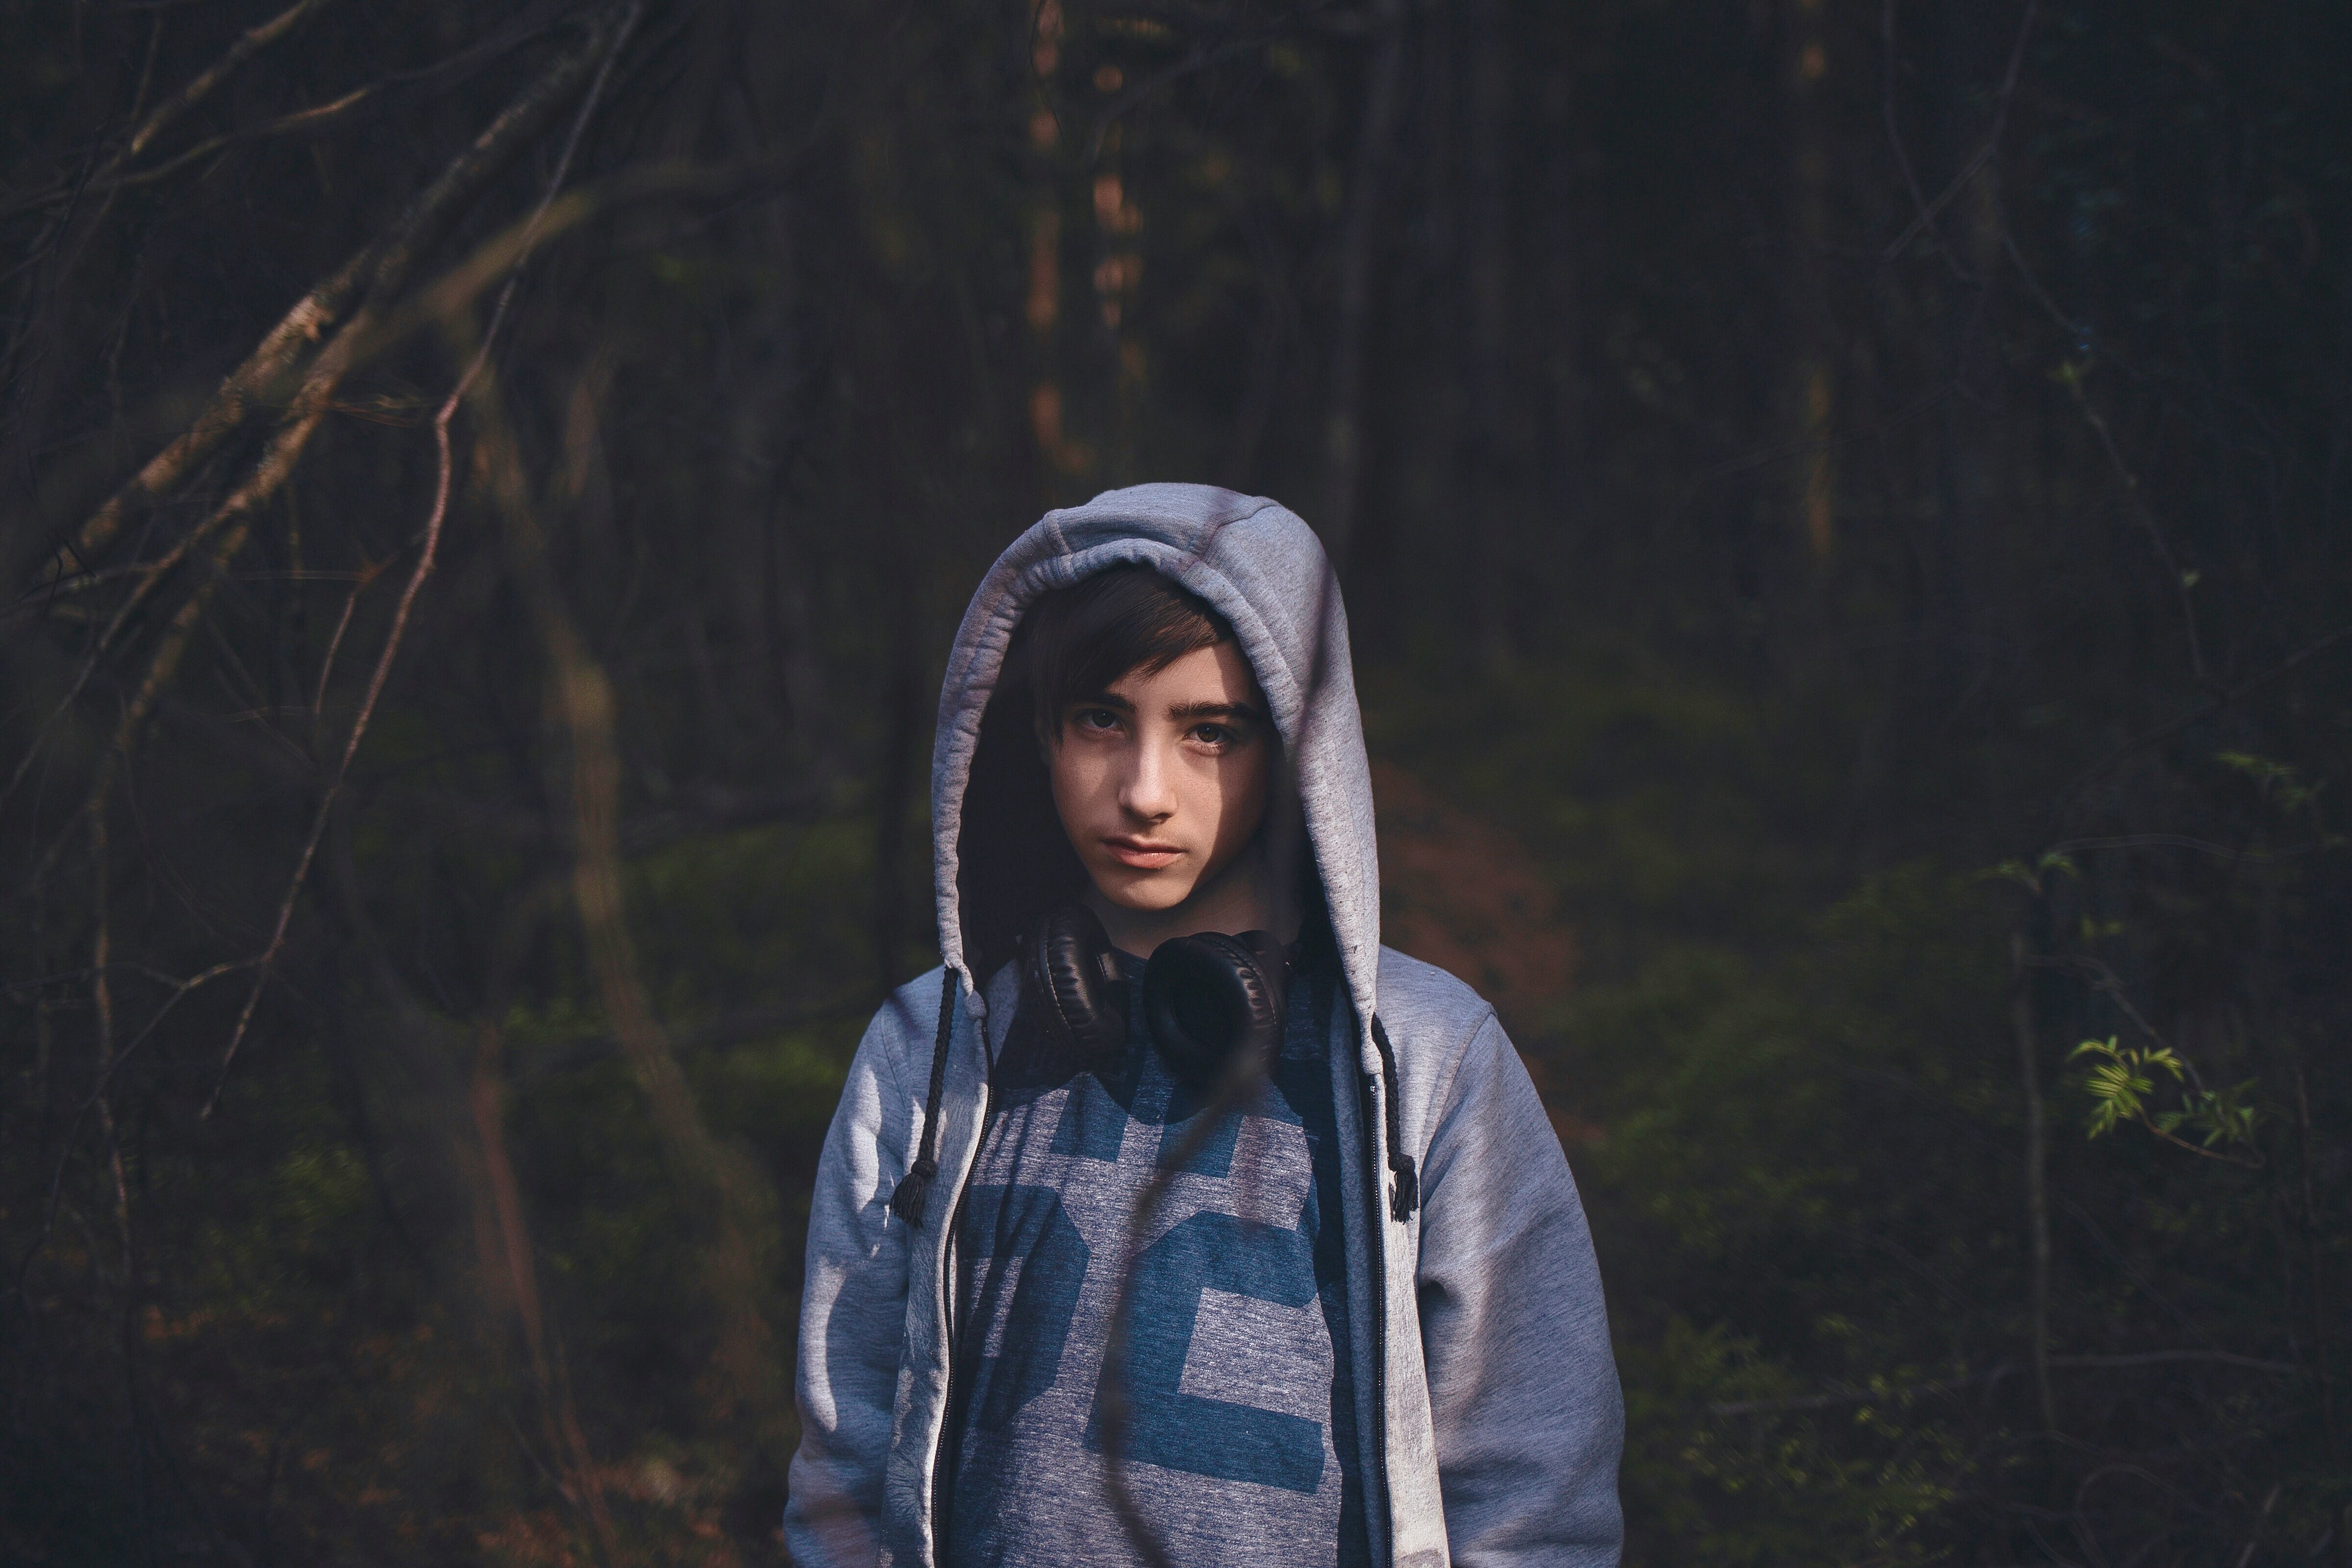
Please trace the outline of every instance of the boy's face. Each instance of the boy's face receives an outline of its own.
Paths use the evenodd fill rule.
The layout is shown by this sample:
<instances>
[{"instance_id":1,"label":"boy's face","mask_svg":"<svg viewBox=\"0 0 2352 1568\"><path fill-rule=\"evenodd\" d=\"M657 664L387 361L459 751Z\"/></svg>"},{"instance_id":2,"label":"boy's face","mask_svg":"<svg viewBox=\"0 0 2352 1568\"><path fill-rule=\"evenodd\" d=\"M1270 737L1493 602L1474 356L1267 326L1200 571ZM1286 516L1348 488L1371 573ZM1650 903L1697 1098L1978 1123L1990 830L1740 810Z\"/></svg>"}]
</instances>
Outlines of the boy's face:
<instances>
[{"instance_id":1,"label":"boy's face","mask_svg":"<svg viewBox=\"0 0 2352 1568\"><path fill-rule=\"evenodd\" d=\"M1047 750L1055 803L1064 828L1100 895L1113 904L1140 913L1168 911L1217 882L1253 838L1265 816L1275 738L1264 700L1245 659L1230 641L1186 653L1159 671L1130 670L1101 695L1068 704Z\"/></svg>"}]
</instances>

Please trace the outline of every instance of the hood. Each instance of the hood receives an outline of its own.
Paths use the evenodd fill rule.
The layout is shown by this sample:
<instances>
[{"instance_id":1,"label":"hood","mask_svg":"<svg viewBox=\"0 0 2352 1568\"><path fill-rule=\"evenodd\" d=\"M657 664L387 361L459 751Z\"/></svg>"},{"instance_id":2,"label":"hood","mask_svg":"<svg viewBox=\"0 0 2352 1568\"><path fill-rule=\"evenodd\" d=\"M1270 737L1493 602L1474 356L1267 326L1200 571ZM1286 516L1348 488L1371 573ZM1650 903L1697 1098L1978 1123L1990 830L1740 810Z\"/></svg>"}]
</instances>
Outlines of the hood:
<instances>
[{"instance_id":1,"label":"hood","mask_svg":"<svg viewBox=\"0 0 2352 1568\"><path fill-rule=\"evenodd\" d=\"M1379 942L1379 879L1370 777L1339 586L1321 545L1305 521L1275 501L1206 486L1163 482L1108 491L1081 506L1049 512L1001 554L972 597L955 638L942 689L933 760L931 805L936 900L941 956L971 995L1013 952L1014 940L1044 912L1078 891L1084 876L1055 817L1023 694L998 700L1007 648L1024 611L1042 595L1118 564L1145 563L1207 602L1230 624L1265 697L1283 745L1286 779L1321 885L1345 980L1360 1020L1373 1016Z\"/></svg>"}]
</instances>

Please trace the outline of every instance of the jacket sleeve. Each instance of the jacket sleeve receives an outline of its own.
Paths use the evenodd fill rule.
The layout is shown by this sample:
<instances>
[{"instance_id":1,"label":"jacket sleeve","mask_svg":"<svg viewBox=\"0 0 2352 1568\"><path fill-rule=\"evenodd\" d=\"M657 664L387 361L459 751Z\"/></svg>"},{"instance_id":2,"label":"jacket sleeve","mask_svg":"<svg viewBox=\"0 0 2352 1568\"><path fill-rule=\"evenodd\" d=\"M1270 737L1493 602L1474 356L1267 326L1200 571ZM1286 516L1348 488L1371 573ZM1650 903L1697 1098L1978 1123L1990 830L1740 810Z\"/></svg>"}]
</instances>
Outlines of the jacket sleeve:
<instances>
[{"instance_id":1,"label":"jacket sleeve","mask_svg":"<svg viewBox=\"0 0 2352 1568\"><path fill-rule=\"evenodd\" d=\"M1609 1568L1618 1562L1622 1531L1616 1482L1624 1418L1599 1274L1585 1215L1558 1139L1515 1048L1490 1013L1472 1040L1441 1102L1425 1163L1418 1302L1450 1559L1462 1568L1544 1564Z\"/></svg>"},{"instance_id":2,"label":"jacket sleeve","mask_svg":"<svg viewBox=\"0 0 2352 1568\"><path fill-rule=\"evenodd\" d=\"M790 1468L784 1531L791 1560L803 1568L872 1564L878 1555L883 1491L903 1339L908 1274L908 1226L891 1223L887 1205L894 1185L907 1169L913 1111L905 1091L908 1029L900 1016L908 992L902 992L877 1014L856 1054L822 1150L811 1201L798 1344L796 1394L802 1438Z\"/></svg>"}]
</instances>

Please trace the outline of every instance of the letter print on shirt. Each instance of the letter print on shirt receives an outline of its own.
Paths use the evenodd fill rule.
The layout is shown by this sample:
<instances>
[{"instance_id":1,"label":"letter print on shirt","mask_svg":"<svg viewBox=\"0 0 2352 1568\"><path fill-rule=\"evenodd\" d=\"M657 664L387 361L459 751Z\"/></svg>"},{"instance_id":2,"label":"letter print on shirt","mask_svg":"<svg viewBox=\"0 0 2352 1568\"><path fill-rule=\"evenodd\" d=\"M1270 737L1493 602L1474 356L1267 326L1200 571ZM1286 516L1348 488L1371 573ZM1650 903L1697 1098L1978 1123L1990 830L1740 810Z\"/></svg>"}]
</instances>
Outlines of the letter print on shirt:
<instances>
[{"instance_id":1,"label":"letter print on shirt","mask_svg":"<svg viewBox=\"0 0 2352 1568\"><path fill-rule=\"evenodd\" d=\"M1202 1110L1144 1047L1132 1050L1122 1072L1055 1078L1016 1019L997 1070L993 1110L957 1229L957 1357L947 1460L951 1498L942 1561L959 1567L1018 1563L1027 1568L1137 1560L1109 1497L1101 1412L1114 1390L1126 1397L1125 1477L1148 1524L1178 1562L1360 1564L1366 1560L1349 1345L1328 1035L1331 986L1293 982L1291 1027L1268 1084L1245 1111L1225 1114L1171 1181L1136 1262L1125 1365L1108 1369L1104 1352L1137 1199ZM1136 1008L1129 1038L1144 1038Z\"/></svg>"}]
</instances>

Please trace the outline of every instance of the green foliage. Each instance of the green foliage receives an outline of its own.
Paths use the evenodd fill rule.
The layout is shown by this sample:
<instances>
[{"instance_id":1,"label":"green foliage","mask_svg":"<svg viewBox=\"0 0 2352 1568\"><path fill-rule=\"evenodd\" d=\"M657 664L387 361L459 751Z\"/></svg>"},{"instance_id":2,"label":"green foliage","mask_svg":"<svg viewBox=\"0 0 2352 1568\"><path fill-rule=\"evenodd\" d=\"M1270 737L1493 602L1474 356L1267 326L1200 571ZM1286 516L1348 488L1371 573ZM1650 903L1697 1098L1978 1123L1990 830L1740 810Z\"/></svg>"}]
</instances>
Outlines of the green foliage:
<instances>
[{"instance_id":1,"label":"green foliage","mask_svg":"<svg viewBox=\"0 0 2352 1568\"><path fill-rule=\"evenodd\" d=\"M1936 1105L1965 1117L1998 1114L1998 1090L1970 1062L1948 1008L1989 1008L1999 998L1999 971L1980 959L1986 911L1966 883L1916 867L1864 889L1820 919L1809 937L1813 958L1754 965L1720 952L1670 952L1629 986L1590 990L1561 1016L1553 1069L1607 1130L1574 1163L1602 1218L1601 1247L1617 1301L1632 1431L1625 1485L1638 1538L1659 1556L1696 1563L1772 1563L1811 1552L1846 1561L1912 1563L1940 1555L1942 1510L1987 1463L1934 1384L1939 1337L1922 1325L1953 1322L1950 1283L2004 1265L2003 1253L1938 1218L1983 1204L1985 1174L1958 1158ZM1821 1399L1822 1385L1861 1391ZM1674 1302L1663 1324L1648 1314Z\"/></svg>"},{"instance_id":2,"label":"green foliage","mask_svg":"<svg viewBox=\"0 0 2352 1568\"><path fill-rule=\"evenodd\" d=\"M1715 831L1718 791L1754 802L1802 794L1801 781L1750 775L1735 758L1775 756L1774 733L1799 717L1644 693L1645 710L1685 715L1676 745L1714 765L1656 766L1672 786L1620 792L1611 778L1654 761L1585 717L1590 668L1517 671L1499 694L1452 689L1450 704L1389 683L1374 689L1381 739L1504 821L1569 827L1530 837L1580 926L1610 935L1569 999L1512 1027L1572 1137L1569 1152L1595 1223L1629 1403L1629 1561L1690 1563L1949 1561L1997 1531L1980 1500L2031 1489L2042 1460L2026 1374L2033 1269L2020 1167L2026 1126L2013 1028L2010 947L2023 891L2047 916L2068 965L2029 971L2036 1014L2072 1018L2097 995L2069 977L2109 974L2157 931L2189 927L2217 942L2235 917L2229 897L2159 884L2146 909L2096 903L2118 875L2113 851L2064 850L1961 874L1926 858L1862 878L1799 920L1790 914L1818 883L1745 879L1772 851L1729 845L1671 900L1652 904L1660 868ZM2055 1353L2175 1345L2174 1280L2194 1278L2221 1343L2263 1344L2274 1317L2260 1239L2276 1222L2249 1173L2275 1124L2253 1078L2209 1094L2177 1054L2105 1041L2045 1066L2056 1089L2210 1159L2163 1158L2149 1169L2111 1142L2052 1144L2049 1178L2068 1204L2056 1235ZM2211 1417L2265 1458L2216 1474L2286 1475L2303 1540L2318 1534L2320 1478L2284 1434L2316 1431L2308 1384L2255 1377ZM2062 1423L2106 1400L2132 1424L2191 1420L2157 1373L2130 1367L2057 1373ZM2137 1206L2068 1226L2097 1193L2129 1180ZM2137 1514L2116 1530L2159 1528Z\"/></svg>"},{"instance_id":3,"label":"green foliage","mask_svg":"<svg viewBox=\"0 0 2352 1568\"><path fill-rule=\"evenodd\" d=\"M2257 782L2265 801L2287 815L2301 812L2315 806L2324 785L2306 781L2299 771L2288 763L2240 752L2225 751L2214 754L2216 762Z\"/></svg>"},{"instance_id":4,"label":"green foliage","mask_svg":"<svg viewBox=\"0 0 2352 1568\"><path fill-rule=\"evenodd\" d=\"M2082 874L2074 859L2063 852L2053 850L2045 852L2031 864L2020 859L2006 859L1984 873L1986 878L2015 883L2038 895L2042 893L2053 875L2077 879Z\"/></svg>"},{"instance_id":5,"label":"green foliage","mask_svg":"<svg viewBox=\"0 0 2352 1568\"><path fill-rule=\"evenodd\" d=\"M2088 1129L2093 1138L2111 1131L2122 1121L2145 1120L2144 1099L2154 1084L2142 1069L2150 1067L2164 1067L2177 1081L2182 1075L2179 1064L2169 1049L2117 1051L2113 1036L2106 1042L2084 1041L2071 1054L2074 1059L2091 1052L2103 1057L2085 1072L2085 1086L2095 1101Z\"/></svg>"},{"instance_id":6,"label":"green foliage","mask_svg":"<svg viewBox=\"0 0 2352 1568\"><path fill-rule=\"evenodd\" d=\"M2185 1066L2169 1047L2119 1047L2116 1036L2104 1040L2084 1040L2070 1055L2070 1060L2092 1058L2083 1075L2083 1087L2093 1101L2086 1126L2094 1139L2129 1121L2138 1122L2176 1143L2181 1133L2201 1134L2200 1148L2210 1152L2218 1144L2242 1145L2250 1156L2255 1145L2254 1130L2263 1114L2247 1101L2258 1084L2252 1079L2223 1090L2190 1089L2177 1108L2150 1114L2147 1104L2155 1084L2150 1073L2160 1068L2177 1084L2185 1079Z\"/></svg>"},{"instance_id":7,"label":"green foliage","mask_svg":"<svg viewBox=\"0 0 2352 1568\"><path fill-rule=\"evenodd\" d=\"M1652 1553L1706 1568L1736 1568L1787 1563L1827 1552L1841 1561L1894 1564L1929 1563L1943 1557L1933 1531L1937 1515L1972 1478L1960 1443L1913 1392L1884 1384L1818 1399L1800 1373L1766 1357L1756 1343L1717 1324L1702 1329L1677 1315L1654 1341L1629 1348L1621 1359L1633 1435L1622 1479L1634 1521L1632 1561Z\"/></svg>"}]
</instances>

